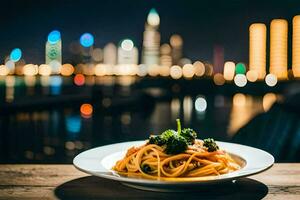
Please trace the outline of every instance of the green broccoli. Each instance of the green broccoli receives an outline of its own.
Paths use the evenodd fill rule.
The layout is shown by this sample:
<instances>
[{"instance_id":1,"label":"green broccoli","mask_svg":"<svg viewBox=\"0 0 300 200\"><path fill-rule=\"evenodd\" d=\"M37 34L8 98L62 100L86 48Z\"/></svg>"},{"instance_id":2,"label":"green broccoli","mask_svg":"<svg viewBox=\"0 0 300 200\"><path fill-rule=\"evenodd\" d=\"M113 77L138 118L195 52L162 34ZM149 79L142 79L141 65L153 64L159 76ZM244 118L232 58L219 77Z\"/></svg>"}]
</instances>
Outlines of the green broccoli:
<instances>
[{"instance_id":1,"label":"green broccoli","mask_svg":"<svg viewBox=\"0 0 300 200\"><path fill-rule=\"evenodd\" d=\"M166 140L159 135L151 135L149 138L149 143L151 144L155 144L161 146L165 144L166 142Z\"/></svg>"},{"instance_id":2,"label":"green broccoli","mask_svg":"<svg viewBox=\"0 0 300 200\"><path fill-rule=\"evenodd\" d=\"M167 154L177 154L183 152L187 149L188 144L185 138L177 134L175 134L169 138L166 143L166 148L165 150Z\"/></svg>"},{"instance_id":3,"label":"green broccoli","mask_svg":"<svg viewBox=\"0 0 300 200\"><path fill-rule=\"evenodd\" d=\"M188 144L192 145L197 137L197 133L192 129L190 128L186 128L181 131L181 136L182 136L187 140Z\"/></svg>"},{"instance_id":4,"label":"green broccoli","mask_svg":"<svg viewBox=\"0 0 300 200\"><path fill-rule=\"evenodd\" d=\"M213 140L215 139L209 138L205 139L204 138L204 143L203 145L208 148L208 151L211 152L218 150L219 148L215 141Z\"/></svg>"}]
</instances>

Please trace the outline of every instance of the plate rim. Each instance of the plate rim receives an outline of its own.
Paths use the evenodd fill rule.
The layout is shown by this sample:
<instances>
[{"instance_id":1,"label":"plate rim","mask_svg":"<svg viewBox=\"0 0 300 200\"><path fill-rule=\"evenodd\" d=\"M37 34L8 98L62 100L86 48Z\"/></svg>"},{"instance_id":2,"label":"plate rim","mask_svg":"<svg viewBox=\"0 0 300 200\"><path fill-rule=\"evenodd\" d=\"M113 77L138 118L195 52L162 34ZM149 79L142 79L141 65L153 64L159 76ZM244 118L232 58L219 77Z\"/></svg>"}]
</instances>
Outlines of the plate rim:
<instances>
[{"instance_id":1,"label":"plate rim","mask_svg":"<svg viewBox=\"0 0 300 200\"><path fill-rule=\"evenodd\" d=\"M97 147L89 149L80 153L74 157L73 162L73 166L77 169L85 173L96 176L116 181L141 185L178 185L209 184L213 184L217 182L222 182L250 176L263 172L271 168L274 164L275 160L273 156L269 153L261 149L241 144L229 142L215 141L222 145L229 145L240 146L244 148L252 149L256 151L259 151L270 158L270 163L263 167L251 170L253 172L247 172L244 174L237 174L233 176L218 178L214 177L213 179L201 179L201 177L196 177L188 181L172 181L160 180L141 178L135 178L117 175L117 173L113 173L113 170L106 169L106 171L100 172L93 171L87 170L81 167L77 164L77 160L89 151L94 151L100 149L101 150L111 147L124 145L128 145L128 148L136 143L142 143L146 140L137 140L133 141L128 141L117 143L110 144ZM247 159L238 154L234 153L246 161L246 165L241 170L247 167L248 163ZM103 156L99 156L99 160L101 157L101 162L107 155ZM116 151L112 150L111 154L116 153L121 151L116 150ZM229 173L229 175L233 175L234 173L240 171L234 171L236 172ZM126 151L126 149L122 151Z\"/></svg>"}]
</instances>

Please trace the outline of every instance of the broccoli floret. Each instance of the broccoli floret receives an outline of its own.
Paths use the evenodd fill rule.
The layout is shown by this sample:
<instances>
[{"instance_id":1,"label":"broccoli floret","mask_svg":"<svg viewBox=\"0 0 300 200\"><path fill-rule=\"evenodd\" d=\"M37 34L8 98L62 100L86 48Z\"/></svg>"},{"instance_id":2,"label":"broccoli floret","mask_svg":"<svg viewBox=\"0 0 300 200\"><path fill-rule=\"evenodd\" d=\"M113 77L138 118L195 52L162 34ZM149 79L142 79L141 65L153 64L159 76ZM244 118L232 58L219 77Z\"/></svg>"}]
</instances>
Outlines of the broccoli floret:
<instances>
[{"instance_id":1,"label":"broccoli floret","mask_svg":"<svg viewBox=\"0 0 300 200\"><path fill-rule=\"evenodd\" d=\"M177 134L176 131L170 129L165 131L159 136L162 136L160 137L166 141L171 137Z\"/></svg>"},{"instance_id":2,"label":"broccoli floret","mask_svg":"<svg viewBox=\"0 0 300 200\"><path fill-rule=\"evenodd\" d=\"M151 135L149 138L149 143L151 144L155 144L160 146L165 144L167 140L166 140L159 135L154 136L156 135Z\"/></svg>"},{"instance_id":3,"label":"broccoli floret","mask_svg":"<svg viewBox=\"0 0 300 200\"><path fill-rule=\"evenodd\" d=\"M169 138L166 143L166 148L165 150L167 154L177 154L185 151L186 150L188 145L186 139L183 137L177 134L175 136L175 134Z\"/></svg>"},{"instance_id":4,"label":"broccoli floret","mask_svg":"<svg viewBox=\"0 0 300 200\"><path fill-rule=\"evenodd\" d=\"M215 139L209 138L205 139L204 138L204 143L203 145L208 148L208 151L211 152L218 150L219 148L215 141L213 140Z\"/></svg>"},{"instance_id":5,"label":"broccoli floret","mask_svg":"<svg viewBox=\"0 0 300 200\"><path fill-rule=\"evenodd\" d=\"M189 128L186 128L181 131L181 136L183 136L187 141L189 145L190 143L190 145L194 143L195 139L197 138L197 134L193 129Z\"/></svg>"}]
</instances>

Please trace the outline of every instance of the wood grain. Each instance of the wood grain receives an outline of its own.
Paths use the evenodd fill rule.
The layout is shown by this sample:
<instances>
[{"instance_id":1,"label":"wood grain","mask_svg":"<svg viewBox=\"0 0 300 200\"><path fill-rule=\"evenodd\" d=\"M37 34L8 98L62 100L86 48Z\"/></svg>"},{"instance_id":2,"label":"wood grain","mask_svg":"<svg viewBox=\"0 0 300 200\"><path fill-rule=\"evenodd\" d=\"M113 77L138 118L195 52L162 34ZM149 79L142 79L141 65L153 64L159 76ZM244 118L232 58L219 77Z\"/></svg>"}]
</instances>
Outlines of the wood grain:
<instances>
[{"instance_id":1,"label":"wood grain","mask_svg":"<svg viewBox=\"0 0 300 200\"><path fill-rule=\"evenodd\" d=\"M150 192L132 189L122 185L117 182L95 177L89 176L77 170L71 165L0 165L0 199L171 199L173 200L180 199L211 199L287 199L291 200L296 199L300 199L300 164L275 164L272 168L262 173L246 178L239 179L235 184L223 184L222 187L209 187L199 188L187 193L170 193Z\"/></svg>"}]
</instances>

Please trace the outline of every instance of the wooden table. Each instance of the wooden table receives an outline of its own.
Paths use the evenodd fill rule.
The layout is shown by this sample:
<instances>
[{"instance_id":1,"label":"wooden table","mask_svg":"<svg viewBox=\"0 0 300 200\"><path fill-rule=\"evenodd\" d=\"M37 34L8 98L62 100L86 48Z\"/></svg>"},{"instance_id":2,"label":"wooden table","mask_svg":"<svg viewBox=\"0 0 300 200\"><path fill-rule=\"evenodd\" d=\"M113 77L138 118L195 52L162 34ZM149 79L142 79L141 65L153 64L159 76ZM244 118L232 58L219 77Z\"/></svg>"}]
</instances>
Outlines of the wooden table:
<instances>
[{"instance_id":1,"label":"wooden table","mask_svg":"<svg viewBox=\"0 0 300 200\"><path fill-rule=\"evenodd\" d=\"M122 185L117 182L90 176L77 170L71 165L0 165L0 199L93 199L167 199L171 200L180 199L249 199L259 199L263 198L270 199L283 199L285 200L300 199L300 164L276 164L270 169L260 174L252 176L248 178L242 178L229 185L221 185L211 188L206 188L203 190L180 193L170 193L152 192L132 189Z\"/></svg>"}]
</instances>

